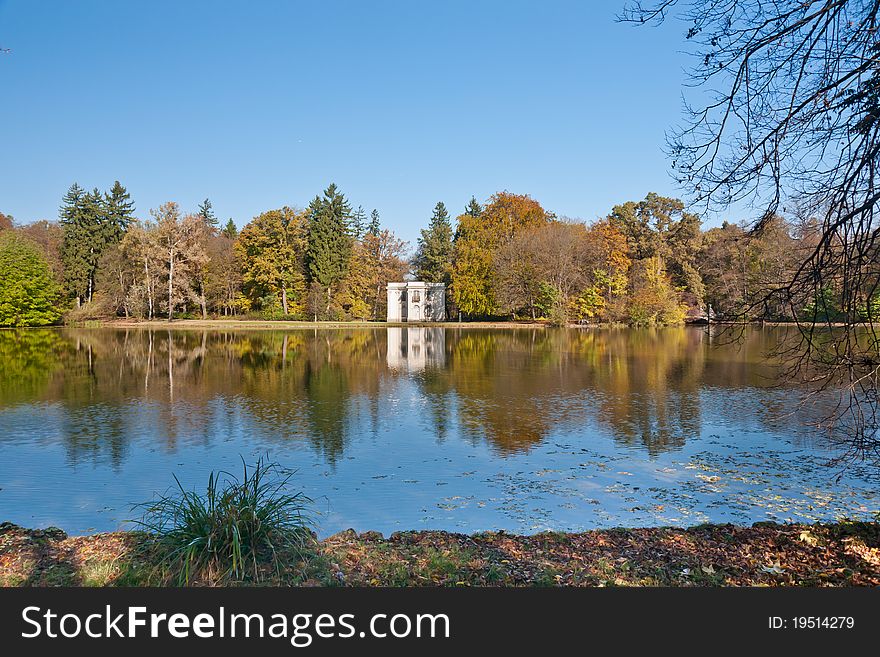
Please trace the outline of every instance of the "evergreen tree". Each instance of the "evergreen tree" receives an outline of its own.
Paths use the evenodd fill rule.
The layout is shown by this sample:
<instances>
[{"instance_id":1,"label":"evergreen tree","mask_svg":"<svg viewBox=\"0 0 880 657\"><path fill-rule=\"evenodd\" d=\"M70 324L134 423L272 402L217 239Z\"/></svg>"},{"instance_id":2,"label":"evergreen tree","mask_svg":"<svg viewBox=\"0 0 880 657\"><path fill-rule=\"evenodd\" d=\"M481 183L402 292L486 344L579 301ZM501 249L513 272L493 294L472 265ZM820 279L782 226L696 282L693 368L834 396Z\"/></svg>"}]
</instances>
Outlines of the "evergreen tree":
<instances>
[{"instance_id":1,"label":"evergreen tree","mask_svg":"<svg viewBox=\"0 0 880 657\"><path fill-rule=\"evenodd\" d=\"M479 204L473 195L472 198L467 205L465 209L465 214L474 217L479 217L483 210L482 206Z\"/></svg>"},{"instance_id":2,"label":"evergreen tree","mask_svg":"<svg viewBox=\"0 0 880 657\"><path fill-rule=\"evenodd\" d=\"M64 230L61 253L66 287L69 294L74 297L79 305L90 296L92 279L94 246L91 240L96 218L96 212L94 195L86 192L74 182L64 196L60 210L60 221Z\"/></svg>"},{"instance_id":3,"label":"evergreen tree","mask_svg":"<svg viewBox=\"0 0 880 657\"><path fill-rule=\"evenodd\" d=\"M62 204L59 210L60 221L65 224L73 223L77 217L85 191L75 181L62 198Z\"/></svg>"},{"instance_id":4,"label":"evergreen tree","mask_svg":"<svg viewBox=\"0 0 880 657\"><path fill-rule=\"evenodd\" d=\"M453 231L447 210L443 202L437 202L428 228L421 231L416 255L413 263L417 280L428 282L442 282L448 284L452 265L453 241Z\"/></svg>"},{"instance_id":5,"label":"evergreen tree","mask_svg":"<svg viewBox=\"0 0 880 657\"><path fill-rule=\"evenodd\" d=\"M377 209L373 209L371 213L371 219L367 230L368 234L375 237L379 235L380 229L380 221L379 214Z\"/></svg>"},{"instance_id":6,"label":"evergreen tree","mask_svg":"<svg viewBox=\"0 0 880 657\"><path fill-rule=\"evenodd\" d=\"M229 218L223 229L221 229L220 234L229 239L234 241L238 236L238 230L232 218Z\"/></svg>"},{"instance_id":7,"label":"evergreen tree","mask_svg":"<svg viewBox=\"0 0 880 657\"><path fill-rule=\"evenodd\" d=\"M85 192L75 182L64 196L60 210L60 220L64 230L61 255L65 273L65 280L69 294L76 298L78 306L85 301L91 301L95 290L95 278L101 255L107 247L120 241L132 220L133 204L127 191L117 181L108 194L102 194L97 188L90 192Z\"/></svg>"},{"instance_id":8,"label":"evergreen tree","mask_svg":"<svg viewBox=\"0 0 880 657\"><path fill-rule=\"evenodd\" d=\"M117 180L114 184L109 193L104 195L104 209L107 237L113 243L119 242L134 219L134 213L135 205L125 187Z\"/></svg>"},{"instance_id":9,"label":"evergreen tree","mask_svg":"<svg viewBox=\"0 0 880 657\"><path fill-rule=\"evenodd\" d=\"M359 240L363 237L366 227L366 214L362 206L358 206L357 210L353 213L351 221L351 231L354 239Z\"/></svg>"},{"instance_id":10,"label":"evergreen tree","mask_svg":"<svg viewBox=\"0 0 880 657\"><path fill-rule=\"evenodd\" d=\"M219 225L219 221L212 209L212 203L207 197L198 207L197 215L201 217L207 225L215 228Z\"/></svg>"},{"instance_id":11,"label":"evergreen tree","mask_svg":"<svg viewBox=\"0 0 880 657\"><path fill-rule=\"evenodd\" d=\"M334 289L347 273L352 250L352 237L349 230L349 223L351 216L351 209L343 194L339 192L335 184L331 184L324 192L323 197L316 197L309 206L309 226L308 245L306 255L306 269L309 281L319 283L326 292L326 312L330 313Z\"/></svg>"},{"instance_id":12,"label":"evergreen tree","mask_svg":"<svg viewBox=\"0 0 880 657\"><path fill-rule=\"evenodd\" d=\"M58 304L59 292L48 263L37 245L12 231L5 231L0 237L0 326L35 326L51 324L57 322L61 315Z\"/></svg>"}]
</instances>

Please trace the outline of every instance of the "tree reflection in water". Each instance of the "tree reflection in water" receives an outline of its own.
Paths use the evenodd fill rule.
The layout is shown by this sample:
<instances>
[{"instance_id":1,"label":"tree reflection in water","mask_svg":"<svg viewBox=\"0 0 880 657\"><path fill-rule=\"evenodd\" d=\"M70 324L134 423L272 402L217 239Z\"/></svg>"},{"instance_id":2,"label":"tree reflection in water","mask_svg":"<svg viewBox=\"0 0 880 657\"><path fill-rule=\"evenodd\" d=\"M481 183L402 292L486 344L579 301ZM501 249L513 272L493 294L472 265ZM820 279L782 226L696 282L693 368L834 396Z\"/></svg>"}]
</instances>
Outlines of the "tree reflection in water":
<instances>
[{"instance_id":1,"label":"tree reflection in water","mask_svg":"<svg viewBox=\"0 0 880 657\"><path fill-rule=\"evenodd\" d=\"M623 525L741 522L791 517L806 521L872 512L874 480L855 471L834 487L805 412L794 413L797 388L776 378L779 368L767 357L787 333L781 329L749 330L737 344L695 327L654 330L431 327L377 328L365 329L247 330L49 329L0 332L0 518L31 526L57 525L71 532L115 528L130 515L129 507L168 487L173 472L187 486L203 486L210 470L233 469L266 453L297 472L296 481L310 497L323 500L322 532L350 527L388 531L425 526L470 531L497 528L525 531Z\"/></svg>"},{"instance_id":2,"label":"tree reflection in water","mask_svg":"<svg viewBox=\"0 0 880 657\"><path fill-rule=\"evenodd\" d=\"M738 343L714 340L699 328L562 330L527 328L497 330L431 327L404 328L231 331L77 329L0 331L0 407L48 402L63 409L63 436L73 460L107 457L114 461L124 458L128 438L143 434L144 426L157 427L167 447L173 448L181 435L207 444L236 430L236 416L244 415L271 440L305 440L332 462L341 457L350 441L376 433L384 420L393 424L395 412L411 412L394 404L401 380L414 382L421 397L421 426L442 442L454 430L471 442L486 440L502 455L526 451L553 432L596 425L609 432L617 442L655 454L679 447L701 432L703 392L715 388L748 393L731 397L731 404L711 409L715 416L746 414L772 427L796 429L799 423L777 411L778 397L766 393L776 384L774 364L766 357L785 336L785 329L753 329Z\"/></svg>"}]
</instances>

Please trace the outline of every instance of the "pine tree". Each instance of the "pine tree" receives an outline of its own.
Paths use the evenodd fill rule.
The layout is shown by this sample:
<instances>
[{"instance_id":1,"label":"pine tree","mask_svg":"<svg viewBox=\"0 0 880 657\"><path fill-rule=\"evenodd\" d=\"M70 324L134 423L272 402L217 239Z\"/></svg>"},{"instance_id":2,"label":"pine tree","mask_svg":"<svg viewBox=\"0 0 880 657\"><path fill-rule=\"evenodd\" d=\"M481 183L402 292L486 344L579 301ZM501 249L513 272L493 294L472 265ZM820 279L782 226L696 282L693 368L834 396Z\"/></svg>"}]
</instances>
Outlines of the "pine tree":
<instances>
[{"instance_id":1,"label":"pine tree","mask_svg":"<svg viewBox=\"0 0 880 657\"><path fill-rule=\"evenodd\" d=\"M364 234L366 227L366 214L362 206L358 206L357 210L353 214L351 220L351 233L355 240L361 240Z\"/></svg>"},{"instance_id":2,"label":"pine tree","mask_svg":"<svg viewBox=\"0 0 880 657\"><path fill-rule=\"evenodd\" d=\"M86 192L77 183L73 183L62 199L62 204L59 210L60 221L65 224L73 223L77 216L82 198Z\"/></svg>"},{"instance_id":3,"label":"pine tree","mask_svg":"<svg viewBox=\"0 0 880 657\"><path fill-rule=\"evenodd\" d=\"M117 180L114 184L109 193L104 195L104 209L107 237L114 243L119 242L134 219L134 213L135 205L125 187Z\"/></svg>"},{"instance_id":4,"label":"pine tree","mask_svg":"<svg viewBox=\"0 0 880 657\"><path fill-rule=\"evenodd\" d=\"M349 230L349 223L351 216L351 209L343 194L339 192L335 184L331 184L324 192L323 198L317 196L309 206L309 226L308 245L306 255L306 268L309 281L319 283L326 292L326 312L330 313L334 288L346 275L352 251L352 237Z\"/></svg>"},{"instance_id":5,"label":"pine tree","mask_svg":"<svg viewBox=\"0 0 880 657\"><path fill-rule=\"evenodd\" d=\"M473 195L472 198L467 205L465 209L465 214L474 217L478 217L482 214L483 210L482 206L479 204Z\"/></svg>"},{"instance_id":6,"label":"pine tree","mask_svg":"<svg viewBox=\"0 0 880 657\"><path fill-rule=\"evenodd\" d=\"M223 229L221 229L220 234L229 239L234 241L238 236L238 230L232 218L229 218Z\"/></svg>"},{"instance_id":7,"label":"pine tree","mask_svg":"<svg viewBox=\"0 0 880 657\"><path fill-rule=\"evenodd\" d=\"M201 217L209 226L215 228L219 225L219 221L213 211L211 202L207 197L198 207L197 215Z\"/></svg>"},{"instance_id":8,"label":"pine tree","mask_svg":"<svg viewBox=\"0 0 880 657\"><path fill-rule=\"evenodd\" d=\"M367 230L368 234L374 236L378 236L380 231L380 221L379 214L377 209L373 209L371 213L371 220Z\"/></svg>"},{"instance_id":9,"label":"pine tree","mask_svg":"<svg viewBox=\"0 0 880 657\"><path fill-rule=\"evenodd\" d=\"M416 255L413 263L417 280L428 282L442 282L448 284L452 265L453 238L453 231L447 210L443 202L437 202L428 228L421 231Z\"/></svg>"},{"instance_id":10,"label":"pine tree","mask_svg":"<svg viewBox=\"0 0 880 657\"><path fill-rule=\"evenodd\" d=\"M96 256L99 218L101 196L97 191L87 192L74 183L65 195L60 212L60 219L64 229L62 248L62 259L68 292L77 300L77 305L81 305L84 301L91 300L94 286L94 275L98 258Z\"/></svg>"},{"instance_id":11,"label":"pine tree","mask_svg":"<svg viewBox=\"0 0 880 657\"><path fill-rule=\"evenodd\" d=\"M125 188L117 181L108 194L102 194L97 188L87 193L75 183L64 196L60 210L60 220L64 230L61 256L65 272L65 280L69 294L75 298L78 305L92 300L95 290L95 279L100 258L106 248L120 241L132 220L134 206Z\"/></svg>"}]
</instances>

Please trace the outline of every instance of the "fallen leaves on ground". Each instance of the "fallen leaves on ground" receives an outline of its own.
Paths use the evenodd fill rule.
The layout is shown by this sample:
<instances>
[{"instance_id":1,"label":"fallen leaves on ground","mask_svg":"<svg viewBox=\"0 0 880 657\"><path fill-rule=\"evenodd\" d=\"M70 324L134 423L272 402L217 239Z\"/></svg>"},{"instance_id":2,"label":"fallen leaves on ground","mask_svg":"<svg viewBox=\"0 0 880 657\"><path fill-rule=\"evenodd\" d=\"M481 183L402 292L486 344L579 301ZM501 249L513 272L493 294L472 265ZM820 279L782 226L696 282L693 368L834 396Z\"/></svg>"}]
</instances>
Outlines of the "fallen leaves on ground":
<instances>
[{"instance_id":1,"label":"fallen leaves on ground","mask_svg":"<svg viewBox=\"0 0 880 657\"><path fill-rule=\"evenodd\" d=\"M318 542L314 562L306 575L300 562L276 583L284 584L350 586L880 586L880 527L877 523L845 522L816 525L759 523L751 527L731 525L703 525L687 529L657 528L599 530L580 533L544 533L527 536L491 532L468 535L437 531L412 531L396 533L387 538L377 532L344 531ZM58 529L28 530L8 523L0 524L0 585L100 585L139 584L138 573L149 571L149 552L138 549L149 537L127 532L69 538Z\"/></svg>"}]
</instances>

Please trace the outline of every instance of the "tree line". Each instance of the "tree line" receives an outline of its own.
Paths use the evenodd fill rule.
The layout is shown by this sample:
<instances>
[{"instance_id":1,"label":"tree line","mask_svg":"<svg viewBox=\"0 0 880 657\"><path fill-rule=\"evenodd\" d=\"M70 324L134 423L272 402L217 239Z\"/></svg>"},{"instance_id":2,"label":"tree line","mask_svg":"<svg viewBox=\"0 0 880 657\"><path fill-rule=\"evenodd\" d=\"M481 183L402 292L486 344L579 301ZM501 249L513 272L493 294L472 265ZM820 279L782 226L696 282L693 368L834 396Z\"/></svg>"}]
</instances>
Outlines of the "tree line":
<instances>
[{"instance_id":1,"label":"tree line","mask_svg":"<svg viewBox=\"0 0 880 657\"><path fill-rule=\"evenodd\" d=\"M446 283L449 317L464 319L506 318L568 322L616 322L634 325L670 325L694 318L734 319L747 316L755 299L765 298L760 316L783 321L799 315L833 313L834 290L823 290L821 298L802 299L800 306L776 303L761 294L785 280L816 242L816 224L810 219L773 217L758 235L733 222L703 230L700 219L679 200L650 193L645 199L615 205L607 216L591 223L557 217L528 195L500 191L481 204L474 197L454 220L443 202L438 202L410 260L406 258L408 245L380 223L378 210L356 209L333 183L303 209L288 207L261 212L239 231L231 218L222 227L208 198L189 214L170 201L150 211L150 219L138 219L128 190L117 181L108 191L87 191L74 183L63 197L57 222L42 221L20 225L0 212L0 325L38 325L110 317L153 319L232 317L314 320L382 320L386 312L386 283L407 279Z\"/></svg>"}]
</instances>

